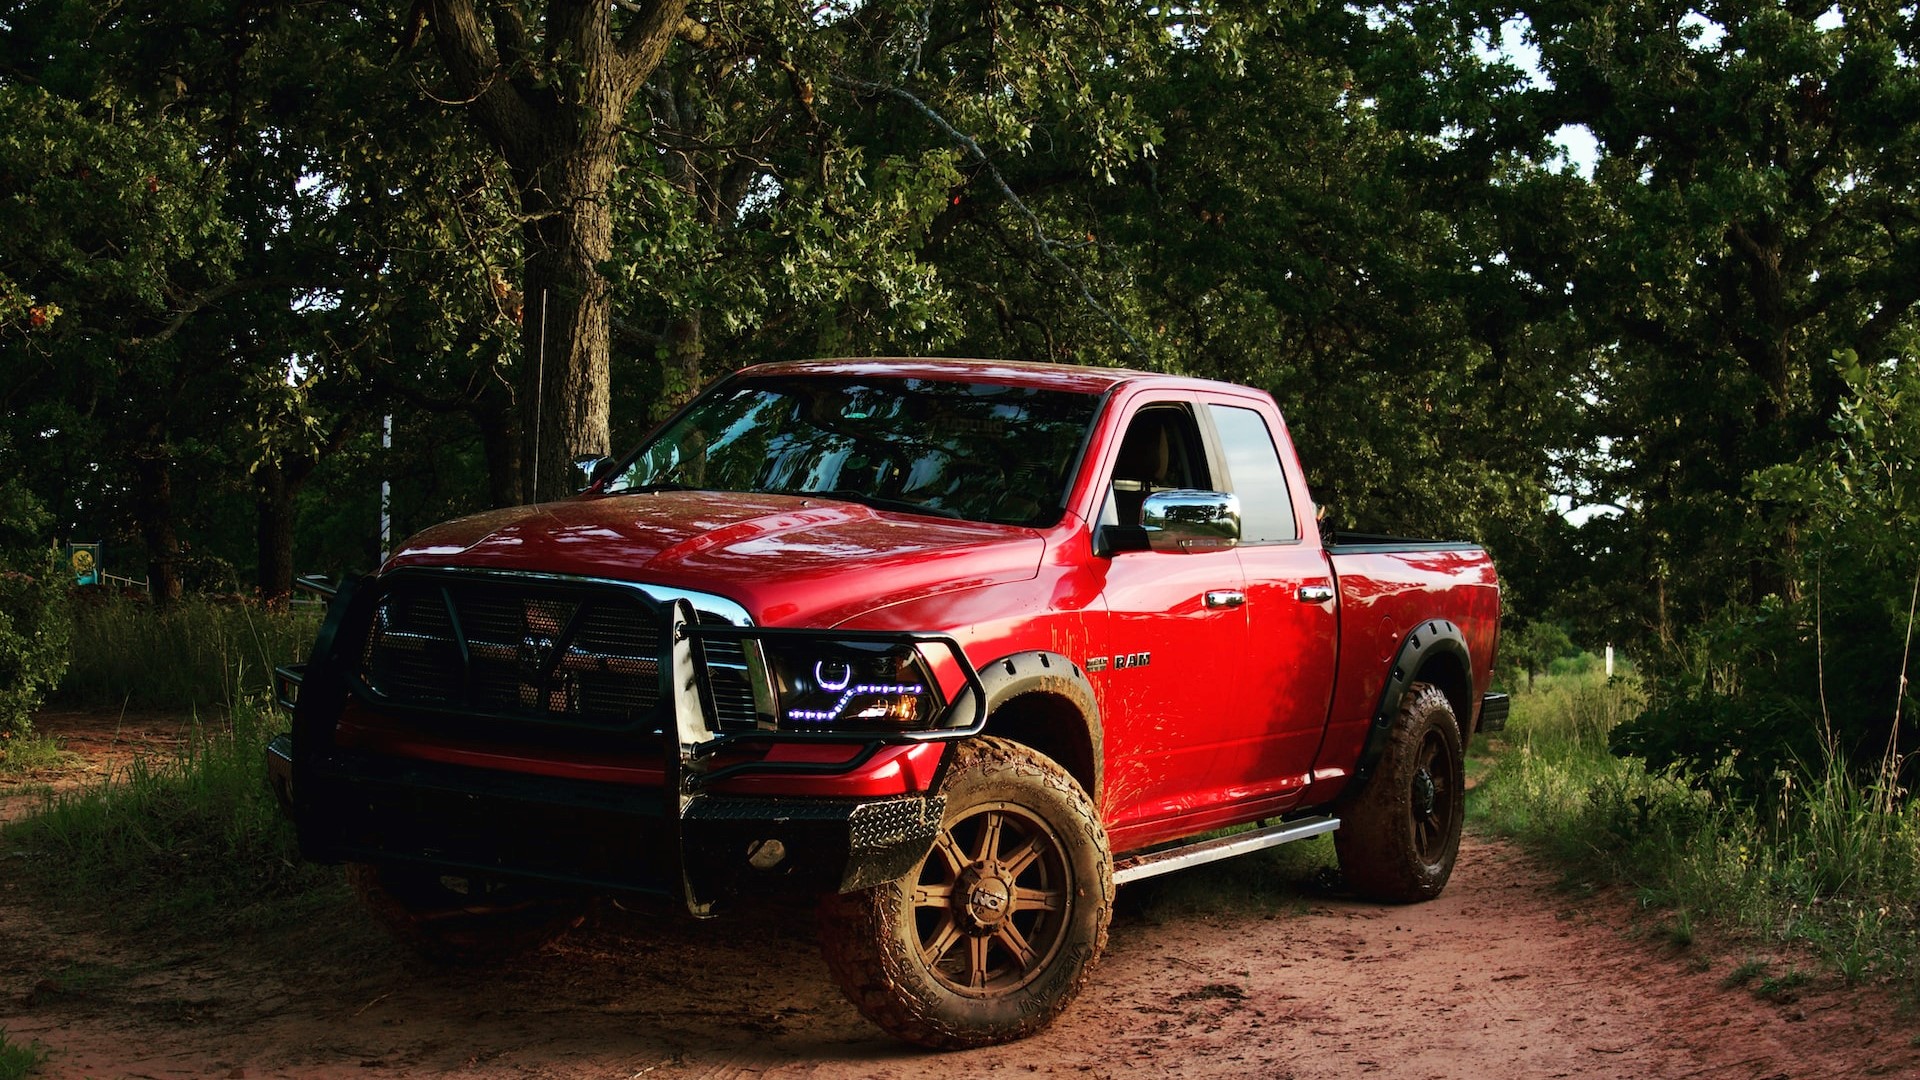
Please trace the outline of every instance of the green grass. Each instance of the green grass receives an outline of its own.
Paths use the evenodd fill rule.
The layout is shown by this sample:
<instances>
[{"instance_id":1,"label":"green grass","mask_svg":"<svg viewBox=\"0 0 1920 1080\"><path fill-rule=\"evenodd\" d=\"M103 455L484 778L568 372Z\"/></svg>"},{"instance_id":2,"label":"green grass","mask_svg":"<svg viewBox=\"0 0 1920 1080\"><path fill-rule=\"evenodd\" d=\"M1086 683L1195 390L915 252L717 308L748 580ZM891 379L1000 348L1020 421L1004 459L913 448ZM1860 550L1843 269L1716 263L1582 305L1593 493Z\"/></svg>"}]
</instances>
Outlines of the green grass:
<instances>
[{"instance_id":1,"label":"green grass","mask_svg":"<svg viewBox=\"0 0 1920 1080\"><path fill-rule=\"evenodd\" d=\"M111 912L117 925L136 930L171 929L205 938L281 927L340 900L344 892L336 872L300 861L290 826L282 818L265 782L262 752L276 721L255 699L241 699L223 721L198 726L181 756L171 761L141 760L100 785L55 797L43 812L8 827L3 841L9 852L24 856L13 864L24 884L62 911Z\"/></svg>"},{"instance_id":2,"label":"green grass","mask_svg":"<svg viewBox=\"0 0 1920 1080\"><path fill-rule=\"evenodd\" d=\"M0 775L19 776L64 766L75 760L75 756L61 749L57 741L49 736L32 734L18 735L0 733Z\"/></svg>"},{"instance_id":3,"label":"green grass","mask_svg":"<svg viewBox=\"0 0 1920 1080\"><path fill-rule=\"evenodd\" d=\"M165 613L139 601L114 599L75 606L71 663L56 698L67 704L149 708L188 708L225 705L269 691L272 668L304 658L318 629L322 613L315 607L298 607L290 612L272 612L248 603L189 597Z\"/></svg>"},{"instance_id":4,"label":"green grass","mask_svg":"<svg viewBox=\"0 0 1920 1080\"><path fill-rule=\"evenodd\" d=\"M1920 807L1897 802L1833 769L1811 782L1782 777L1777 807L1763 820L1753 811L1714 805L1705 795L1610 754L1606 733L1641 707L1636 682L1589 675L1541 678L1533 691L1517 694L1503 749L1483 759L1470 812L1481 826L1518 839L1558 861L1571 877L1618 882L1636 890L1644 905L1667 912L1667 939L1690 942L1699 923L1712 923L1769 941L1805 947L1846 980L1890 979L1909 1000L1920 997Z\"/></svg>"},{"instance_id":5,"label":"green grass","mask_svg":"<svg viewBox=\"0 0 1920 1080\"><path fill-rule=\"evenodd\" d=\"M19 1080L36 1072L46 1057L45 1051L36 1043L29 1046L12 1042L4 1029L0 1029L0 1080Z\"/></svg>"}]
</instances>

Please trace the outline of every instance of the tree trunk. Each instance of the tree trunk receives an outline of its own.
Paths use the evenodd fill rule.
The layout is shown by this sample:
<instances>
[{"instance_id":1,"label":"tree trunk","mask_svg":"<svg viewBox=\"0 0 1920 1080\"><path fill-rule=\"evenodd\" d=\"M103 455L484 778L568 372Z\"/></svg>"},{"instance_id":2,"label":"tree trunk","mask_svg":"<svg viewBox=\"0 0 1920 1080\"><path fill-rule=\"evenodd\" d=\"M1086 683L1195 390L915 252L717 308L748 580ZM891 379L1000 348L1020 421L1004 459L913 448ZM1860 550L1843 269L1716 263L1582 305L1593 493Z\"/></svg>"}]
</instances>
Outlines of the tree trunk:
<instances>
[{"instance_id":1,"label":"tree trunk","mask_svg":"<svg viewBox=\"0 0 1920 1080\"><path fill-rule=\"evenodd\" d=\"M616 142L609 131L587 133L581 144L553 149L550 169L522 180L526 251L525 280L526 313L522 328L522 413L529 419L522 429L522 474L529 480L528 501L537 502L571 494L571 462L577 457L607 455L610 444L610 290L599 266L611 255L612 222L607 200L615 162Z\"/></svg>"},{"instance_id":2,"label":"tree trunk","mask_svg":"<svg viewBox=\"0 0 1920 1080\"><path fill-rule=\"evenodd\" d=\"M704 347L701 316L698 310L670 319L665 337L668 354L662 369L661 394L654 407L652 421L663 421L698 392L703 380Z\"/></svg>"},{"instance_id":3,"label":"tree trunk","mask_svg":"<svg viewBox=\"0 0 1920 1080\"><path fill-rule=\"evenodd\" d=\"M157 438L133 457L134 485L133 511L146 549L150 596L157 607L164 609L176 604L183 594L179 574L179 548L171 490L171 455L163 440Z\"/></svg>"},{"instance_id":4,"label":"tree trunk","mask_svg":"<svg viewBox=\"0 0 1920 1080\"><path fill-rule=\"evenodd\" d=\"M285 610L290 600L293 578L294 495L297 487L278 463L267 461L256 467L255 475L257 562L257 589L260 600L271 610Z\"/></svg>"},{"instance_id":5,"label":"tree trunk","mask_svg":"<svg viewBox=\"0 0 1920 1080\"><path fill-rule=\"evenodd\" d=\"M524 0L490 0L483 15L473 0L423 0L442 61L477 125L507 160L525 217L521 372L516 380L521 428L521 472L530 502L561 497L571 491L570 460L608 452L610 291L598 268L611 254L612 222L608 200L626 108L641 85L657 69L682 24L686 0L637 0L617 6L602 0L546 0L538 12Z\"/></svg>"},{"instance_id":6,"label":"tree trunk","mask_svg":"<svg viewBox=\"0 0 1920 1080\"><path fill-rule=\"evenodd\" d=\"M479 431L488 473L488 496L492 507L514 506L526 501L522 486L521 453L521 427L512 400L490 396L474 405L469 412Z\"/></svg>"}]
</instances>

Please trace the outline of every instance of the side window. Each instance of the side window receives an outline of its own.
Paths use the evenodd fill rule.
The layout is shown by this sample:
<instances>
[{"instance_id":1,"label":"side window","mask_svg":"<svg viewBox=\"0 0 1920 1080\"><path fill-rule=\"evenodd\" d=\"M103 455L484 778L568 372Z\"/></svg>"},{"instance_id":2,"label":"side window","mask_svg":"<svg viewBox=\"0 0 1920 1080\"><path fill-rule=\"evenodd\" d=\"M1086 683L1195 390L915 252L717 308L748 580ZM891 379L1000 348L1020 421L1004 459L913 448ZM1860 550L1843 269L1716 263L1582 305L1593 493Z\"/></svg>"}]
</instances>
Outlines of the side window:
<instances>
[{"instance_id":1,"label":"side window","mask_svg":"<svg viewBox=\"0 0 1920 1080\"><path fill-rule=\"evenodd\" d=\"M1138 411L1129 423L1115 462L1111 488L1101 520L1128 526L1140 525L1142 504L1151 493L1180 489L1210 489L1210 481L1195 419L1187 409L1176 405L1153 405Z\"/></svg>"},{"instance_id":2,"label":"side window","mask_svg":"<svg viewBox=\"0 0 1920 1080\"><path fill-rule=\"evenodd\" d=\"M1228 472L1241 503L1243 543L1253 543L1295 540L1298 536L1290 495L1275 445L1263 417L1255 410L1215 404L1208 406L1219 434Z\"/></svg>"}]
</instances>

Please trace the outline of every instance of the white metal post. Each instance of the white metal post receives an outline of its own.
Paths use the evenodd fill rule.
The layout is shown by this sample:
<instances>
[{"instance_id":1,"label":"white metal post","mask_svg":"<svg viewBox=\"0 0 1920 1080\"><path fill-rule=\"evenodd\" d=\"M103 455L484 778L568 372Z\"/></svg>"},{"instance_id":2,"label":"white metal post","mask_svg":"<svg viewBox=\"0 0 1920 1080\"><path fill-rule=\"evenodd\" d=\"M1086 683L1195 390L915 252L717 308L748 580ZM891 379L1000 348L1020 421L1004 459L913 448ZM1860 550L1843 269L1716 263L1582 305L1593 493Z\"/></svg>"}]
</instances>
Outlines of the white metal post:
<instances>
[{"instance_id":1,"label":"white metal post","mask_svg":"<svg viewBox=\"0 0 1920 1080\"><path fill-rule=\"evenodd\" d=\"M383 477L381 484L380 509L380 528L381 550L380 561L382 565L388 560L391 545L390 480ZM383 451L390 451L392 435L392 414L387 414L383 419L383 427L381 447ZM388 459L390 455L382 453L382 467L390 472Z\"/></svg>"}]
</instances>

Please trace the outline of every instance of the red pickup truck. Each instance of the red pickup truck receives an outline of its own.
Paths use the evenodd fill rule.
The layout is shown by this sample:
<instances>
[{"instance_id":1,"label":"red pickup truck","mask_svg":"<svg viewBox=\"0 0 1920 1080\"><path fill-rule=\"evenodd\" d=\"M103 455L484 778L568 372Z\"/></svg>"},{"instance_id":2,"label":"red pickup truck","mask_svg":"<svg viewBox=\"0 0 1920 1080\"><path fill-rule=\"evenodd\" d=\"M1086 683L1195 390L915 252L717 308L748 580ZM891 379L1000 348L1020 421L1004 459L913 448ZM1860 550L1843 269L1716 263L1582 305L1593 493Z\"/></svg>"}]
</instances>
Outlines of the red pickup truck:
<instances>
[{"instance_id":1,"label":"red pickup truck","mask_svg":"<svg viewBox=\"0 0 1920 1080\"><path fill-rule=\"evenodd\" d=\"M419 533L375 575L340 584L308 664L279 673L293 728L269 747L269 772L310 859L342 862L369 908L407 942L436 957L495 955L541 943L575 924L593 894L664 893L703 917L735 900L796 895L815 903L827 962L855 1006L890 1033L930 1047L970 1046L1021 1038L1048 1024L1075 997L1104 946L1115 884L1332 831L1345 881L1358 894L1398 903L1435 897L1451 874L1463 817L1463 744L1505 720L1506 699L1488 692L1500 605L1494 568L1476 545L1323 534L1280 412L1267 394L1222 383L1123 370L983 361L849 360L755 366L715 384L625 459L591 464L589 488L559 502L482 513Z\"/></svg>"}]
</instances>

